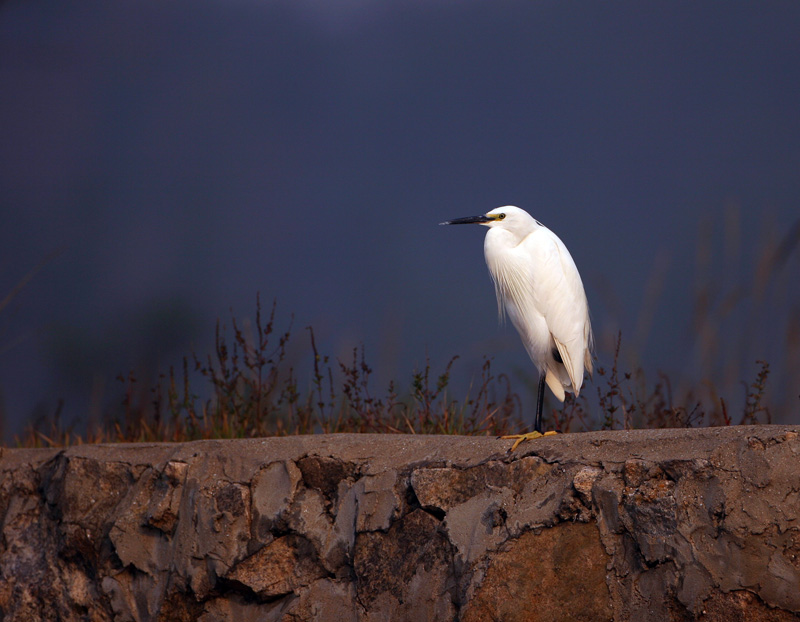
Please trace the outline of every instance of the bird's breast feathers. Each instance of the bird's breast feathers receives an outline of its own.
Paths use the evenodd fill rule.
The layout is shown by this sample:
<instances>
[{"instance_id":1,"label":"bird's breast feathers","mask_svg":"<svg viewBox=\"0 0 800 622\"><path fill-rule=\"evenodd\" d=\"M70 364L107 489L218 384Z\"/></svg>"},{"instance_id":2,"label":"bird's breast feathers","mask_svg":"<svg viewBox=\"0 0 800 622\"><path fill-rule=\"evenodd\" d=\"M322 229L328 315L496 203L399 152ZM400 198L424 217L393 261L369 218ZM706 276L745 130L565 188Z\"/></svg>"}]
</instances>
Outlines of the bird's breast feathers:
<instances>
[{"instance_id":1,"label":"bird's breast feathers","mask_svg":"<svg viewBox=\"0 0 800 622\"><path fill-rule=\"evenodd\" d=\"M510 244L507 236L487 236L485 246L486 262L495 285L500 315L508 314L521 336L531 357L537 365L542 365L551 350L553 342L557 345L575 388L579 388L582 380L587 334L590 330L587 303L580 276L571 255L558 237L546 228L541 227L530 233L517 244Z\"/></svg>"}]
</instances>

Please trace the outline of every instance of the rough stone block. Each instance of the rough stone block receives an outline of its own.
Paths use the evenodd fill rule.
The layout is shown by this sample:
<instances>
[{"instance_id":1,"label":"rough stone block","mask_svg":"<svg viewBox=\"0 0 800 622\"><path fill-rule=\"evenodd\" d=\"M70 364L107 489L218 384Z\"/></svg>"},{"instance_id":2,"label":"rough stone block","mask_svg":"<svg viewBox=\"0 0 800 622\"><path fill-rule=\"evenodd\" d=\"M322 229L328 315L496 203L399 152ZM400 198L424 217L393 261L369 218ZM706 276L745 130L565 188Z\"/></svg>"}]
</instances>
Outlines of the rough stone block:
<instances>
[{"instance_id":1,"label":"rough stone block","mask_svg":"<svg viewBox=\"0 0 800 622\"><path fill-rule=\"evenodd\" d=\"M79 446L61 450L0 449L0 620L266 622L408 620L628 620L779 621L800 620L800 427L756 426L689 430L648 430L559 435L524 443L516 453L507 452L510 443L489 437L338 435L161 444Z\"/></svg>"}]
</instances>

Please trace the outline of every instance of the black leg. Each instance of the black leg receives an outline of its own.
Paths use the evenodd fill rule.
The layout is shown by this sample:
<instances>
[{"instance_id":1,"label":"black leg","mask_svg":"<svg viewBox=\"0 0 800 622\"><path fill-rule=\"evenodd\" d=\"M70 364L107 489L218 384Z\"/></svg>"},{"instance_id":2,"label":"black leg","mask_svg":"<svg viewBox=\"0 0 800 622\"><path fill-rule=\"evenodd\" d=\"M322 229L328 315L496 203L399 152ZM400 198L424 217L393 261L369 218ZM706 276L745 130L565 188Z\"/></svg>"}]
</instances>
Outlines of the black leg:
<instances>
[{"instance_id":1,"label":"black leg","mask_svg":"<svg viewBox=\"0 0 800 622\"><path fill-rule=\"evenodd\" d=\"M536 414L534 424L534 430L537 432L542 433L542 416L544 392L545 380L545 375L541 375L538 386L537 405Z\"/></svg>"}]
</instances>

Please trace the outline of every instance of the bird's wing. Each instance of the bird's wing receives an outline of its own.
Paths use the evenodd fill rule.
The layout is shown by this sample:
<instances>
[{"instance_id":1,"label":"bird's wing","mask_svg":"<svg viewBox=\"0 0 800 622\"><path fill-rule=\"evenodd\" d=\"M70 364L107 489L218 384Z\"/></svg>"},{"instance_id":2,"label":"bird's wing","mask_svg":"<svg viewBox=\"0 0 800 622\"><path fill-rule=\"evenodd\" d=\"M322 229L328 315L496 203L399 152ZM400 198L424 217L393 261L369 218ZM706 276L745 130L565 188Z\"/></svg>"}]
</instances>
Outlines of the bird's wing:
<instances>
[{"instance_id":1,"label":"bird's wing","mask_svg":"<svg viewBox=\"0 0 800 622\"><path fill-rule=\"evenodd\" d=\"M591 342L591 328L589 322L588 307L581 279L574 261L562 241L548 229L541 227L527 237L524 244L534 259L531 270L535 306L543 316L561 357L576 395L582 386L584 366L591 372L591 355L587 355Z\"/></svg>"},{"instance_id":2,"label":"bird's wing","mask_svg":"<svg viewBox=\"0 0 800 622\"><path fill-rule=\"evenodd\" d=\"M489 271L494 281L501 321L504 315L508 315L518 332L532 360L539 368L540 374L545 372L544 362L549 348L549 332L543 315L537 308L534 296L533 262L529 252L523 245L515 246L499 246L495 248L487 248L486 258Z\"/></svg>"}]
</instances>

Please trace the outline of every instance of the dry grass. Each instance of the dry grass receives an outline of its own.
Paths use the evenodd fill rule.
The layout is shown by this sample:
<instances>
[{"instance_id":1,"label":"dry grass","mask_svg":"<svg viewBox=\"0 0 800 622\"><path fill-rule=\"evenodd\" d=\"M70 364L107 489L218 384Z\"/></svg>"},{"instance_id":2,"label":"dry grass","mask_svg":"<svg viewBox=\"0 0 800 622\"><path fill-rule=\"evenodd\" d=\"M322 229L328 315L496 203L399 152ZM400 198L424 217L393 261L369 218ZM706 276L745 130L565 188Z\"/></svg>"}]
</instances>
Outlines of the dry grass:
<instances>
[{"instance_id":1,"label":"dry grass","mask_svg":"<svg viewBox=\"0 0 800 622\"><path fill-rule=\"evenodd\" d=\"M458 362L455 356L441 369L432 369L429 360L402 385L391 382L385 390L376 392L363 347L354 349L348 360L334 360L319 352L311 327L301 332L307 339L307 362L295 367L287 361L287 346L296 339L291 325L280 332L275 325L275 303L266 315L257 299L254 327L244 331L234 318L229 327L217 322L214 352L204 357L184 357L182 368L162 374L154 387L145 386L131 373L119 378L125 389L121 407L107 413L103 420L81 431L60 421L60 404L53 416L31 425L17 444L30 447L57 446L88 442L173 441L339 432L500 435L525 431L529 421L507 375L495 373L487 358L460 400L451 395L450 381ZM784 233L766 227L750 259L744 257L738 211L730 209L724 221L723 252L714 254L715 241L711 225L701 227L696 258L690 372L675 381L662 372L649 379L635 354L622 356L622 333L604 337L611 365L599 365L592 384L587 384L579 399L569 395L565 404L545 409L545 426L564 432L592 430L771 423L773 407L777 402L784 419L798 412L800 371L800 310L786 292L797 288L797 248L800 243L800 221ZM741 328L757 326L764 308L784 309L785 322L770 328L781 359L777 364L779 385L787 389L782 397L768 391L771 369L763 357L753 356L753 331ZM646 342L662 292L668 258L658 255L630 346L634 353ZM738 384L741 388L742 402L723 398ZM746 360L748 368L733 363ZM724 262L716 267L714 257Z\"/></svg>"},{"instance_id":2,"label":"dry grass","mask_svg":"<svg viewBox=\"0 0 800 622\"><path fill-rule=\"evenodd\" d=\"M265 322L258 301L254 335L247 335L233 319L230 343L224 326L217 323L214 353L204 358L184 359L180 373L171 368L152 389L142 391L133 373L118 378L126 387L121 412L109 415L106 420L82 433L60 422L60 408L51 419L31 426L17 445L29 447L60 446L82 443L180 441L216 438L238 438L338 432L493 435L516 433L527 429L521 403L505 374L493 374L490 359L484 361L478 378L461 402L447 392L456 356L436 375L427 360L424 369L414 371L406 391L401 396L393 382L378 398L372 392L371 371L362 349L354 349L350 361L332 360L318 351L312 328L308 328L311 381L305 391L300 388L296 370L285 361L292 330L275 332L275 304ZM564 432L598 429L685 427L771 422L771 415L764 402L770 365L762 361L754 380L748 385L743 406L735 419L721 398L713 409L704 408L702 400L687 396L688 401L674 403L670 381L663 373L649 390L641 367L633 372L620 371L620 333L610 368L598 367L595 394L587 390L577 399L570 395L562 407L545 412L545 426ZM193 392L190 380L193 375L203 380L203 388L211 387L210 395L202 398Z\"/></svg>"},{"instance_id":3,"label":"dry grass","mask_svg":"<svg viewBox=\"0 0 800 622\"><path fill-rule=\"evenodd\" d=\"M371 374L363 349L354 349L350 361L334 361L318 351L312 328L308 327L311 384L302 390L295 369L286 362L287 347L292 336L291 327L280 333L275 328L275 303L266 319L258 300L253 335L247 334L234 319L230 341L222 324L217 323L214 353L203 358L184 359L181 372L170 369L151 390L142 392L133 373L119 379L126 387L121 411L83 433L62 425L58 410L53 418L30 427L19 445L33 447L103 442L181 441L215 438L237 438L337 432L499 435L511 433L522 427L521 408L506 376L493 374L490 360L485 360L478 379L461 402L451 397L448 390L452 369L458 357L453 357L439 374L433 371L428 360L424 369L414 371L407 390L401 395L393 382L379 398L373 394ZM199 397L190 385L192 376L205 380L202 388L212 387L209 397Z\"/></svg>"},{"instance_id":4,"label":"dry grass","mask_svg":"<svg viewBox=\"0 0 800 622\"><path fill-rule=\"evenodd\" d=\"M754 380L745 389L744 403L736 418L731 414L725 401L721 397L709 407L701 396L691 393L686 394L681 402L675 403L671 382L665 374L659 372L657 381L652 387L648 387L643 369L638 368L633 372L622 372L619 368L619 357L621 342L621 333L618 337L611 368L601 367L596 370L599 381L596 391L596 409L591 409L586 392L579 398L569 395L562 408L551 413L552 427L562 432L608 429L658 428L741 425L745 424L772 423L772 416L765 402L769 372L769 363L762 361L756 362L759 367ZM592 414L599 411L600 417Z\"/></svg>"}]
</instances>

